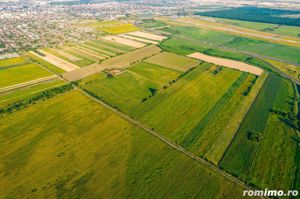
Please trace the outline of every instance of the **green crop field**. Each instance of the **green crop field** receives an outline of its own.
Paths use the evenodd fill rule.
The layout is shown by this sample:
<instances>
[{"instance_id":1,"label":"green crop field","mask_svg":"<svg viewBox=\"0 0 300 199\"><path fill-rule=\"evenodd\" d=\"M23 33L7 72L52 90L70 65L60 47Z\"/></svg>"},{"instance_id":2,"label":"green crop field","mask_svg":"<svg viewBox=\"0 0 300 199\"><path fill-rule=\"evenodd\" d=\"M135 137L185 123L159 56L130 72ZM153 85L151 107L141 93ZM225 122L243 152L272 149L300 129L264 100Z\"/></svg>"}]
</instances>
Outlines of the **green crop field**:
<instances>
[{"instance_id":1,"label":"green crop field","mask_svg":"<svg viewBox=\"0 0 300 199\"><path fill-rule=\"evenodd\" d=\"M53 80L55 81L46 82L36 85L30 86L23 88L18 89L13 91L2 93L0 93L0 108L18 101L25 98L31 98L38 95L42 92L50 88L52 88L64 85L65 83L64 81L60 80Z\"/></svg>"},{"instance_id":2,"label":"green crop field","mask_svg":"<svg viewBox=\"0 0 300 199\"><path fill-rule=\"evenodd\" d=\"M112 78L106 77L102 74L98 75L97 79L89 80L83 80L83 88L93 93L106 102L119 109L122 111L127 112L138 104L142 103L142 100L147 98L151 96L156 94L151 92L156 92L163 88L163 86L168 85L168 82L177 78L181 74L177 71L172 70L155 65L147 63L142 62L137 64L136 64L121 74Z\"/></svg>"},{"instance_id":3,"label":"green crop field","mask_svg":"<svg viewBox=\"0 0 300 199\"><path fill-rule=\"evenodd\" d=\"M193 42L198 41L202 42L202 45L207 45L214 44L212 45L220 44L231 48L248 51L248 52L255 53L267 56L271 56L280 59L297 63L300 63L300 59L298 55L300 54L300 48L283 45L253 39L249 39L244 37L239 37L237 36L215 31L201 29L196 27L178 26L170 27L164 29L164 31L168 31L174 35L189 39Z\"/></svg>"},{"instance_id":4,"label":"green crop field","mask_svg":"<svg viewBox=\"0 0 300 199\"><path fill-rule=\"evenodd\" d=\"M205 197L214 198L242 198L242 192L243 188L206 167L169 147L165 144L129 123L95 102L92 101L77 91L73 91L66 94L58 96L4 117L0 129L0 136L1 144L0 148L2 160L0 169L2 176L0 180L2 197L7 198L58 198L72 198L76 197L93 198L158 198L162 196L166 198L190 198L194 197L201 198Z\"/></svg>"},{"instance_id":5,"label":"green crop field","mask_svg":"<svg viewBox=\"0 0 300 199\"><path fill-rule=\"evenodd\" d=\"M256 82L256 77L253 75L244 75L240 82L232 86L216 104L214 107L198 125L198 131L202 132L198 139L196 133L194 140L186 139L192 143L187 143L190 150L196 154L200 156L204 156L215 164L217 165L223 154L233 138L245 116L248 110L253 102L261 87L264 81L264 76L262 77ZM252 88L247 92L248 87Z\"/></svg>"},{"instance_id":6,"label":"green crop field","mask_svg":"<svg viewBox=\"0 0 300 199\"><path fill-rule=\"evenodd\" d=\"M24 63L26 64L15 65L10 66L8 65L0 70L0 77L1 75L0 82L0 88L17 84L32 80L38 79L44 77L49 76L52 74L47 71L41 67L33 63ZM15 62L11 63L15 64Z\"/></svg>"},{"instance_id":7,"label":"green crop field","mask_svg":"<svg viewBox=\"0 0 300 199\"><path fill-rule=\"evenodd\" d=\"M163 52L159 54L149 58L145 60L145 61L150 63L159 65L173 69L180 71L186 71L190 69L199 65L200 61L187 57L182 56L171 53L165 52Z\"/></svg>"},{"instance_id":8,"label":"green crop field","mask_svg":"<svg viewBox=\"0 0 300 199\"><path fill-rule=\"evenodd\" d=\"M162 134L179 143L182 143L195 129L197 125L216 103L239 77L241 72L225 68L217 74L213 74L214 68L210 64L204 63L181 78L167 89L159 93L154 97L139 105L131 112L132 116L152 127Z\"/></svg>"},{"instance_id":9,"label":"green crop field","mask_svg":"<svg viewBox=\"0 0 300 199\"><path fill-rule=\"evenodd\" d=\"M291 127L288 115L293 112L295 91L292 84L288 81L282 79L274 74L270 74L263 88L242 124L238 132L236 137L230 146L222 160L221 165L224 169L249 181L263 188L267 187L288 190L293 183L295 173L294 170L296 164L295 159L297 147L297 143L294 137L297 136L295 129ZM276 164L273 164L275 160Z\"/></svg>"}]
</instances>

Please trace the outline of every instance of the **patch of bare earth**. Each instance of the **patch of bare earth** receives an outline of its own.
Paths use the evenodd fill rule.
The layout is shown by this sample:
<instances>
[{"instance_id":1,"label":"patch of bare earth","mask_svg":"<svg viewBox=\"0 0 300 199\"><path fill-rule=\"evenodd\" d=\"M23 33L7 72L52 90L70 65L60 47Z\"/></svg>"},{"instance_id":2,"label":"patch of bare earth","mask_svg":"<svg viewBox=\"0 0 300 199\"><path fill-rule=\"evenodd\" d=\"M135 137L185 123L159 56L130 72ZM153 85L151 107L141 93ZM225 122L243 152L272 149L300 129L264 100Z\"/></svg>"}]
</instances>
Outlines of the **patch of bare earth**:
<instances>
[{"instance_id":1,"label":"patch of bare earth","mask_svg":"<svg viewBox=\"0 0 300 199\"><path fill-rule=\"evenodd\" d=\"M241 62L227 59L206 55L202 53L197 52L189 55L187 56L190 57L201 60L207 62L222 66L235 69L242 71L251 73L256 75L260 75L264 72L263 71L262 69L255 66L251 65Z\"/></svg>"}]
</instances>

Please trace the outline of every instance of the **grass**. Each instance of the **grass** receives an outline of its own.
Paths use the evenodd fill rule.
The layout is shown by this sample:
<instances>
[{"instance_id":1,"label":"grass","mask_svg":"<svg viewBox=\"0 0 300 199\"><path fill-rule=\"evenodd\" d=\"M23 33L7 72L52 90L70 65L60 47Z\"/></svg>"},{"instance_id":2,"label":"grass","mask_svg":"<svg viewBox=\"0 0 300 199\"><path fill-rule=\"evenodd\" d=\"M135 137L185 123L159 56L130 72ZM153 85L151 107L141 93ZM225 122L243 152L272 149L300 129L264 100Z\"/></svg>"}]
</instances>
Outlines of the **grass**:
<instances>
[{"instance_id":1,"label":"grass","mask_svg":"<svg viewBox=\"0 0 300 199\"><path fill-rule=\"evenodd\" d=\"M63 70L48 62L30 53L27 53L25 56L28 58L33 62L47 68L48 69L52 72L56 74L60 74L64 73L64 70Z\"/></svg>"},{"instance_id":2,"label":"grass","mask_svg":"<svg viewBox=\"0 0 300 199\"><path fill-rule=\"evenodd\" d=\"M0 170L2 177L0 181L4 186L1 190L3 198L42 198L46 196L50 198L72 198L76 197L93 198L157 198L161 197L170 198L190 198L194 197L227 198L242 198L242 187L226 179L183 154L176 151L160 141L122 119L115 114L89 99L77 91L73 91L66 94L58 96L41 103L14 113L3 118L0 128L0 136L1 144L0 149L2 158Z\"/></svg>"},{"instance_id":3,"label":"grass","mask_svg":"<svg viewBox=\"0 0 300 199\"><path fill-rule=\"evenodd\" d=\"M64 83L64 81L60 80L55 80L53 81L47 82L36 85L30 86L23 88L18 89L10 92L2 93L0 95L0 107L3 107L9 104L11 104L22 99L27 98L31 98L31 97L39 95L42 91L47 90L47 89L63 85Z\"/></svg>"},{"instance_id":4,"label":"grass","mask_svg":"<svg viewBox=\"0 0 300 199\"><path fill-rule=\"evenodd\" d=\"M122 33L131 32L139 30L139 28L132 24L128 23L129 24L121 24L109 26L103 27L99 29L101 30L108 33L113 34L118 34Z\"/></svg>"},{"instance_id":5,"label":"grass","mask_svg":"<svg viewBox=\"0 0 300 199\"><path fill-rule=\"evenodd\" d=\"M222 71L215 75L211 74L213 69L210 64L204 63L180 79L167 89L161 92L154 97L139 105L130 114L135 118L155 129L162 134L179 143L183 142L187 136L211 109L214 105L224 94L227 90L237 79L241 73L237 71L224 68Z\"/></svg>"},{"instance_id":6,"label":"grass","mask_svg":"<svg viewBox=\"0 0 300 199\"><path fill-rule=\"evenodd\" d=\"M129 112L132 108L141 103L143 99L152 96L151 89L159 90L170 81L177 78L180 74L179 72L175 71L155 65L147 63L142 62L137 64L136 64L130 68L125 72L117 76L112 78L108 78L103 75L97 75L97 78L93 77L88 77L89 80L83 80L82 84L83 88L93 93L108 103L124 112Z\"/></svg>"},{"instance_id":7,"label":"grass","mask_svg":"<svg viewBox=\"0 0 300 199\"><path fill-rule=\"evenodd\" d=\"M173 69L184 72L185 71L189 70L191 68L198 66L200 62L197 60L187 57L182 56L167 52L163 52L159 54L149 58L145 60L145 61L150 63L159 65Z\"/></svg>"},{"instance_id":8,"label":"grass","mask_svg":"<svg viewBox=\"0 0 300 199\"><path fill-rule=\"evenodd\" d=\"M28 64L23 64L19 65L16 67L10 67L3 69L0 70L0 77L1 75L0 84L0 88L17 84L32 80L38 79L44 77L49 76L52 74L50 73L39 66L33 63L26 63Z\"/></svg>"},{"instance_id":9,"label":"grass","mask_svg":"<svg viewBox=\"0 0 300 199\"><path fill-rule=\"evenodd\" d=\"M243 37L237 37L237 36L215 31L208 30L204 30L196 27L189 27L185 26L179 27L180 26L170 27L164 29L164 31L167 31L173 34L187 39L199 41L206 43L206 45L223 45L226 47L234 48L235 49L244 50L249 52L273 57L287 61L295 62L296 63L300 63L300 59L297 55L300 53L300 49L296 47L289 46L278 44L268 42L254 39L250 39Z\"/></svg>"},{"instance_id":10,"label":"grass","mask_svg":"<svg viewBox=\"0 0 300 199\"><path fill-rule=\"evenodd\" d=\"M15 57L17 58L12 58L8 59L0 60L0 68L5 67L9 67L18 65L25 64L27 62L24 58L20 57Z\"/></svg>"},{"instance_id":11,"label":"grass","mask_svg":"<svg viewBox=\"0 0 300 199\"><path fill-rule=\"evenodd\" d=\"M225 154L223 158L221 163L221 167L233 174L246 178L248 172L255 157L255 155L260 144L260 138L258 141L251 139L250 135L256 135L264 139L264 134L271 109L273 108L277 95L281 95L277 90L283 85L283 80L275 74L271 73L268 77L262 89L251 108L241 126L235 138ZM282 90L279 91L282 92Z\"/></svg>"}]
</instances>

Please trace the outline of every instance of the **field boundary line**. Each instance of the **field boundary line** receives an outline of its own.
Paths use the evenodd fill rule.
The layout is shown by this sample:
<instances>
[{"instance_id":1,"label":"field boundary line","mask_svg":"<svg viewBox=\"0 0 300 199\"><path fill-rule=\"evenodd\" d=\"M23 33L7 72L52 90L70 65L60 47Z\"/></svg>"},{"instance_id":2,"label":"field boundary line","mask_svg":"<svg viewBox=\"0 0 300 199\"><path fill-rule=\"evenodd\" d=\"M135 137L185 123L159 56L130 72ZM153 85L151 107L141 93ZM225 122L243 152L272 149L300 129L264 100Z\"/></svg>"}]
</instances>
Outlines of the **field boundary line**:
<instances>
[{"instance_id":1,"label":"field boundary line","mask_svg":"<svg viewBox=\"0 0 300 199\"><path fill-rule=\"evenodd\" d=\"M163 142L168 145L175 150L176 150L192 159L201 163L208 168L216 172L225 178L235 183L248 190L253 190L253 188L249 186L242 181L236 178L230 174L222 170L211 163L197 156L171 141L159 134L153 129L151 129L138 121L130 117L129 116L113 107L89 94L89 93L82 89L77 87L79 91L90 99L98 103L107 108L115 113L135 126L136 126L144 130L149 134L157 138L162 142ZM259 198L267 198L265 197L259 196L261 197Z\"/></svg>"}]
</instances>

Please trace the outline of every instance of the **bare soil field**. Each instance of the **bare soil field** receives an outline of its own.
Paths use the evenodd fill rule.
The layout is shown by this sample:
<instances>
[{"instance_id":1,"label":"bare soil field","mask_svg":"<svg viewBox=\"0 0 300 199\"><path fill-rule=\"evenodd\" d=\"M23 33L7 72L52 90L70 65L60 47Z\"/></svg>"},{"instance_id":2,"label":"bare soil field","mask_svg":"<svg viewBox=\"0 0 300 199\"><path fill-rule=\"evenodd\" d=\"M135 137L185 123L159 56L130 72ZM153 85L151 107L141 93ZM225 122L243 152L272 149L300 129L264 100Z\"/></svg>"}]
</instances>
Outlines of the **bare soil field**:
<instances>
[{"instance_id":1,"label":"bare soil field","mask_svg":"<svg viewBox=\"0 0 300 199\"><path fill-rule=\"evenodd\" d=\"M202 53L197 52L189 55L187 56L190 57L201 60L207 62L222 66L235 69L242 71L248 72L257 75L261 75L263 71L263 70L255 66L250 65L242 62L226 59L217 57L209 56Z\"/></svg>"},{"instance_id":2,"label":"bare soil field","mask_svg":"<svg viewBox=\"0 0 300 199\"><path fill-rule=\"evenodd\" d=\"M123 34L119 34L121 35L117 35L119 36L126 39L134 40L139 42L148 43L154 44L156 45L159 43L155 41L154 41L141 38L128 35Z\"/></svg>"},{"instance_id":3,"label":"bare soil field","mask_svg":"<svg viewBox=\"0 0 300 199\"><path fill-rule=\"evenodd\" d=\"M49 53L45 51L41 50L38 51L45 55L46 56L42 56L32 51L30 51L30 53L50 63L62 69L63 70L68 72L80 68L74 64L68 62Z\"/></svg>"},{"instance_id":4,"label":"bare soil field","mask_svg":"<svg viewBox=\"0 0 300 199\"><path fill-rule=\"evenodd\" d=\"M78 80L102 71L105 69L112 68L125 68L129 67L133 64L153 55L158 54L161 50L159 47L152 45L146 47L132 51L122 55L117 56L113 58L103 61L102 64L94 65L89 66L82 68L69 72L63 74L63 76L66 80L73 81Z\"/></svg>"},{"instance_id":5,"label":"bare soil field","mask_svg":"<svg viewBox=\"0 0 300 199\"><path fill-rule=\"evenodd\" d=\"M107 37L103 37L103 39L110 41L116 42L121 44L136 48L140 48L145 46L146 44L132 40L123 38L122 37L114 36L105 36Z\"/></svg>"},{"instance_id":6,"label":"bare soil field","mask_svg":"<svg viewBox=\"0 0 300 199\"><path fill-rule=\"evenodd\" d=\"M168 37L153 34L139 31L134 31L136 32L127 33L127 35L130 35L144 38L158 41L161 41L167 38Z\"/></svg>"}]
</instances>

